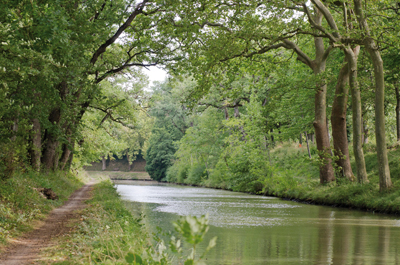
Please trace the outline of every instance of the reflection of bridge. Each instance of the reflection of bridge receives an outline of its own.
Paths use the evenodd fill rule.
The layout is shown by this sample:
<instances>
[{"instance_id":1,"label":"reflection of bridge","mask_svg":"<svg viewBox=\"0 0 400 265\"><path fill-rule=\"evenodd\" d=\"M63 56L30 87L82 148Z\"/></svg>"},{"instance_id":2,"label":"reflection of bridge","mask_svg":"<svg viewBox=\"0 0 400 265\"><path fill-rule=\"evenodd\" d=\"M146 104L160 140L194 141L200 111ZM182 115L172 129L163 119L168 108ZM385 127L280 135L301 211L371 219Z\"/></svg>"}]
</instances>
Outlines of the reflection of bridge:
<instances>
[{"instance_id":1,"label":"reflection of bridge","mask_svg":"<svg viewBox=\"0 0 400 265\"><path fill-rule=\"evenodd\" d=\"M155 181L152 179L132 179L120 178L116 178L110 177L111 180L124 180L139 181Z\"/></svg>"},{"instance_id":2,"label":"reflection of bridge","mask_svg":"<svg viewBox=\"0 0 400 265\"><path fill-rule=\"evenodd\" d=\"M143 171L128 172L120 171L95 171L91 170L93 171L85 171L87 172L89 176L101 176L110 178L112 180L137 180L150 181L152 180L150 176L147 172Z\"/></svg>"}]
</instances>

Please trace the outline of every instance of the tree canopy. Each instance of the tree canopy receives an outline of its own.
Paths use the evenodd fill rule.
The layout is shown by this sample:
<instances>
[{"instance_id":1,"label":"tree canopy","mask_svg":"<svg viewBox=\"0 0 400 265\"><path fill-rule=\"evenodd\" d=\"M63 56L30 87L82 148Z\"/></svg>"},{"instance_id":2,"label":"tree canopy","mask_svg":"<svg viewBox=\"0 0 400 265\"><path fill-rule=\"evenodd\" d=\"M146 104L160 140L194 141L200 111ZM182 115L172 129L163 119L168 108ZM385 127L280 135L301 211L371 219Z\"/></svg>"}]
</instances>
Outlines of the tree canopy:
<instances>
[{"instance_id":1,"label":"tree canopy","mask_svg":"<svg viewBox=\"0 0 400 265\"><path fill-rule=\"evenodd\" d=\"M1 153L0 164L4 177L10 176L16 168L29 167L36 171L68 170L72 163L80 164L112 154L127 157L131 163L139 153L147 158L147 170L154 179L193 183L207 182L228 183L235 189L258 190L264 178L273 176L270 149L281 141L307 141L309 149L308 155L318 167L320 183L324 184L339 179L368 183L364 154L367 139L375 139L381 191L388 190L392 185L387 154L387 143L400 139L399 52L399 3L391 0L374 2L321 0L303 1L216 1L212 0L184 1L177 0L107 1L92 0L72 3L65 0L52 1L5 1L0 12L0 109ZM170 71L170 80L153 86L151 93L146 91L147 80L140 68L158 65ZM356 165L352 167L349 160L354 156ZM308 143L315 138L316 148Z\"/></svg>"}]
</instances>

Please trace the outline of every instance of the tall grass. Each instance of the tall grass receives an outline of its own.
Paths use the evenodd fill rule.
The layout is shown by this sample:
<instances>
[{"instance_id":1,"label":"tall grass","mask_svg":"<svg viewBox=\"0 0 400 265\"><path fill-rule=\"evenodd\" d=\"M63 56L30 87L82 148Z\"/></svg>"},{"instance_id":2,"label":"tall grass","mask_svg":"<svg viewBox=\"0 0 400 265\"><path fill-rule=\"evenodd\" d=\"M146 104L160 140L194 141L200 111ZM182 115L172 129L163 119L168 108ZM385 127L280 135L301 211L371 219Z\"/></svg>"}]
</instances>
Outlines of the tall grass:
<instances>
[{"instance_id":1,"label":"tall grass","mask_svg":"<svg viewBox=\"0 0 400 265\"><path fill-rule=\"evenodd\" d=\"M9 238L16 236L31 229L34 220L42 219L47 213L55 207L61 206L75 190L83 185L82 181L74 174L62 172L54 172L47 174L42 174L30 171L31 172L23 172L15 173L11 178L1 181L0 190L0 245L5 244ZM59 196L59 200L48 200L40 195L34 188L50 188Z\"/></svg>"}]
</instances>

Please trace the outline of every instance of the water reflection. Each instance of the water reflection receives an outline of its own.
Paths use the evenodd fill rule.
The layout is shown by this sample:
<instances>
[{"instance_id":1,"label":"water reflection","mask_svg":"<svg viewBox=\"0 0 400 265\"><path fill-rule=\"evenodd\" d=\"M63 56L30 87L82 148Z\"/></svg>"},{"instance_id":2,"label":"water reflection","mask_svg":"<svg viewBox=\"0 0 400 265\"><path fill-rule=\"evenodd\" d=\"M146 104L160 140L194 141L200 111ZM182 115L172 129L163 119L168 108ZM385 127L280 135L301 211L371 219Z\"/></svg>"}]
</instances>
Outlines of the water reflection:
<instances>
[{"instance_id":1,"label":"water reflection","mask_svg":"<svg viewBox=\"0 0 400 265\"><path fill-rule=\"evenodd\" d=\"M400 238L399 219L395 217L342 209L301 204L270 197L264 197L218 190L167 185L140 185L131 181L131 185L119 184L118 189L123 198L131 202L128 206L135 212L145 212L147 225L151 233L157 225L166 230L174 231L171 222L176 220L180 215L195 215L199 216L209 212L211 225L206 242L217 234L218 238L217 245L207 256L207 264L321 264L399 264L400 260L398 254Z\"/></svg>"}]
</instances>

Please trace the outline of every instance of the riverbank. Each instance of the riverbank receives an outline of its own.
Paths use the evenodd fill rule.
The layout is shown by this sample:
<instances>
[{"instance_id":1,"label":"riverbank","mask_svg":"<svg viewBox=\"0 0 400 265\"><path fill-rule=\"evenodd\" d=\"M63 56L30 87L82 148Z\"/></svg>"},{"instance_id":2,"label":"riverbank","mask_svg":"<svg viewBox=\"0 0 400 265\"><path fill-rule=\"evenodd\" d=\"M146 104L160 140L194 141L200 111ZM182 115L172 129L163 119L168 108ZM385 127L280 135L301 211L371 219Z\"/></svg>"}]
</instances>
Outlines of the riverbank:
<instances>
[{"instance_id":1,"label":"riverbank","mask_svg":"<svg viewBox=\"0 0 400 265\"><path fill-rule=\"evenodd\" d=\"M345 180L341 180L323 185L319 184L318 166L316 159L317 156L315 152L310 160L306 149L295 144L286 144L276 148L271 151L271 161L270 172L266 172L263 176L252 181L251 185L241 186L232 186L229 179L216 183L203 178L199 183L187 182L179 182L175 184L199 186L211 188L223 189L262 195L273 196L305 203L348 208L390 214L400 214L400 149L395 149L388 150L389 161L393 186L391 190L387 192L379 192L379 183L376 152L373 145L368 145L364 147L369 183L363 185ZM355 169L354 160L351 166Z\"/></svg>"},{"instance_id":2,"label":"riverbank","mask_svg":"<svg viewBox=\"0 0 400 265\"><path fill-rule=\"evenodd\" d=\"M141 222L141 218L134 218L131 212L126 209L119 195L111 182L108 180L95 185L92 194L92 198L87 201L87 206L84 210L80 212L80 219L72 228L71 232L57 239L52 247L42 250L43 264L48 264L50 260L52 264L89 264L93 263L110 264L126 264L125 257L130 253L139 253L140 256L149 249L150 252L149 237Z\"/></svg>"},{"instance_id":3,"label":"riverbank","mask_svg":"<svg viewBox=\"0 0 400 265\"><path fill-rule=\"evenodd\" d=\"M42 264L89 264L93 261L97 262L114 264L120 262L125 262L125 256L129 253L142 253L146 251L151 251L147 233L142 226L140 218L136 218L127 210L108 177L104 175L89 176L85 172L81 172L77 175L70 173L60 172L50 173L45 176L35 172L24 172L4 181L0 189L1 198L0 209L0 243L3 258L11 264L19 264L39 258L36 262ZM100 183L93 186L93 191L87 190L85 206L70 214L65 214L64 208L77 203L77 199L70 196L84 185L82 184L90 179ZM51 189L59 197L55 200L48 200L37 190L41 188ZM48 213L57 207L55 214L60 213L64 218L60 221L52 215L48 217ZM51 246L41 249L41 253L36 253L38 249L49 245ZM51 230L50 223L54 223L55 229ZM20 251L19 245L28 249ZM51 234L48 238L44 238L46 234ZM72 203L65 204L67 200Z\"/></svg>"},{"instance_id":4,"label":"riverbank","mask_svg":"<svg viewBox=\"0 0 400 265\"><path fill-rule=\"evenodd\" d=\"M400 149L394 149L388 150L388 155L393 186L391 190L387 192L379 192L379 181L377 159L374 145L367 145L364 147L366 167L368 175L369 183L362 185L358 183L342 179L322 186L319 182L318 167L316 162L311 163L304 148L295 148L292 146L284 146L275 150L274 154L276 176L271 178L266 178L263 183L264 187L263 192L267 195L271 195L296 201L321 205L350 208L367 211L391 214L400 214L400 183L399 179L400 167ZM352 161L353 172L355 172L355 163ZM288 151L290 148L292 152Z\"/></svg>"},{"instance_id":5,"label":"riverbank","mask_svg":"<svg viewBox=\"0 0 400 265\"><path fill-rule=\"evenodd\" d=\"M32 172L15 176L4 182L1 191L2 198L0 206L1 233L3 237L2 246L3 251L0 255L0 264L11 264L53 264L141 264L140 259L146 264L170 264L172 257L162 241L158 240L158 235L150 235L142 221L142 214L134 214L126 208L124 203L107 175L99 175L93 176L88 172L81 172L81 179L72 174L56 173L44 176ZM58 200L48 200L39 194L38 187L49 187L59 196ZM90 179L90 184L78 189L85 182ZM55 210L48 215L51 209ZM69 195L74 192L70 198Z\"/></svg>"}]
</instances>

